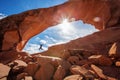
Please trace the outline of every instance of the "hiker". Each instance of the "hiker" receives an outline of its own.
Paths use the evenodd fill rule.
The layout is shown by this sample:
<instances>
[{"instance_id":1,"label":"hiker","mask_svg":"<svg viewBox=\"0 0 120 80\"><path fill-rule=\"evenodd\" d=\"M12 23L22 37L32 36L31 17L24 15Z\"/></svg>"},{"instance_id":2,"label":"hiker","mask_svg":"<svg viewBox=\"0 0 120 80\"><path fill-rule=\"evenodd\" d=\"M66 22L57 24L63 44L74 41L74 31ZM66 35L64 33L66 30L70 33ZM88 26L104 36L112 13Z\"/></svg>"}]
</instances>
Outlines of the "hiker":
<instances>
[{"instance_id":1,"label":"hiker","mask_svg":"<svg viewBox=\"0 0 120 80\"><path fill-rule=\"evenodd\" d=\"M39 50L43 50L42 46L44 45L42 44L40 44Z\"/></svg>"}]
</instances>

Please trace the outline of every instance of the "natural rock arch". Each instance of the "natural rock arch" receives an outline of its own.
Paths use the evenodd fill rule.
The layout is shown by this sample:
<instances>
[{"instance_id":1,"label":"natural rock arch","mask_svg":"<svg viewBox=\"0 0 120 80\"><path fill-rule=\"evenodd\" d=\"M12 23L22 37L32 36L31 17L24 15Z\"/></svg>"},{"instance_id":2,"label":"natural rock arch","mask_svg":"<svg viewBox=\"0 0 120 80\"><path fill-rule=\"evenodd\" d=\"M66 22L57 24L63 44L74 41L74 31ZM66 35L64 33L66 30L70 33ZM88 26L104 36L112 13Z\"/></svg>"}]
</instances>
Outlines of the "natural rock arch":
<instances>
[{"instance_id":1,"label":"natural rock arch","mask_svg":"<svg viewBox=\"0 0 120 80\"><path fill-rule=\"evenodd\" d=\"M59 24L59 20L60 21L62 17L66 17L70 19L75 18L75 20L79 20L80 19L87 23L94 24L97 29L102 30L113 26L114 25L119 24L120 16L120 5L119 7L120 0L69 0L69 1L61 5L56 6L48 8L37 9L28 11L18 14L10 16L7 17L1 20L0 21L0 51L12 50L16 50L17 49L18 51L22 49L27 41L32 37L39 33L43 31L47 28L51 26Z\"/></svg>"}]
</instances>

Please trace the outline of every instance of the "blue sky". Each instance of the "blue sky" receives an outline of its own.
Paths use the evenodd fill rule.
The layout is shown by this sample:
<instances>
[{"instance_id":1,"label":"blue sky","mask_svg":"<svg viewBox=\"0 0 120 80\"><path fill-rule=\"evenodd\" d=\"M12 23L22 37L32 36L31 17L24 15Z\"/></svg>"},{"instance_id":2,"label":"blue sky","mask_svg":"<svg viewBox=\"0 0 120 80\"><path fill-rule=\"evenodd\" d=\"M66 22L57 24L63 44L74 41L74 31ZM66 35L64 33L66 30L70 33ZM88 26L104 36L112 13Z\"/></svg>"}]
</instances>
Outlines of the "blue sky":
<instances>
[{"instance_id":1,"label":"blue sky","mask_svg":"<svg viewBox=\"0 0 120 80\"><path fill-rule=\"evenodd\" d=\"M0 0L0 13L7 14L5 15L10 15L20 13L27 10L39 8L43 8L52 6L56 5L61 4L67 1L68 0Z\"/></svg>"},{"instance_id":2,"label":"blue sky","mask_svg":"<svg viewBox=\"0 0 120 80\"><path fill-rule=\"evenodd\" d=\"M23 50L24 51L31 53L41 52L47 50L48 48L49 47L53 45L69 42L69 41L77 38L87 36L85 35L92 34L94 32L99 31L95 29L92 25L88 24L84 24L81 20L72 22L71 23L67 22L67 19L63 19L65 20L59 24L55 26L53 26L51 27L39 34L30 39ZM10 1L6 0L1 0L0 3L0 19L10 15L20 13L27 10L39 8L43 8L50 7L56 5L61 4L67 1L68 0L8 0ZM40 44L43 44L43 50L39 50Z\"/></svg>"}]
</instances>

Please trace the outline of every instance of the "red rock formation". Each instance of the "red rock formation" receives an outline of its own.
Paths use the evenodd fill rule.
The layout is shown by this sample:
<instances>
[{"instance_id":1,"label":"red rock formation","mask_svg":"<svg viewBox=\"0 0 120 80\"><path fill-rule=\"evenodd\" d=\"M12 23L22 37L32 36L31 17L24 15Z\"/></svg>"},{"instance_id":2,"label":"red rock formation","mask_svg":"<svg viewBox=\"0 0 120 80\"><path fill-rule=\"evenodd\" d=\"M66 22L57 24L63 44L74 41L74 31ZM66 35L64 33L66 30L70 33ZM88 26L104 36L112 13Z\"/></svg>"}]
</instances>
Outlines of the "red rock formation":
<instances>
[{"instance_id":1,"label":"red rock formation","mask_svg":"<svg viewBox=\"0 0 120 80\"><path fill-rule=\"evenodd\" d=\"M68 18L70 19L75 18L75 20L81 19L82 20L87 23L89 23L95 25L95 27L101 30L106 28L114 26L118 24L119 24L119 20L120 14L119 16L120 11L120 7L119 5L120 1L118 0L115 1L111 0L91 0L93 1L87 0L71 0L61 5L48 8L37 9L28 11L18 14L7 17L1 20L0 21L0 45L1 45L0 49L2 50L6 50L13 49L17 46L17 49L20 50L24 47L25 44L30 38L46 29L47 28L54 25L59 24L63 16ZM14 40L11 39L13 35L13 33L15 37L16 36ZM8 39L8 32L10 33ZM5 44L7 43L8 45ZM34 27L34 31L33 29Z\"/></svg>"},{"instance_id":2,"label":"red rock formation","mask_svg":"<svg viewBox=\"0 0 120 80\"><path fill-rule=\"evenodd\" d=\"M96 52L103 54L108 53L109 47L107 47L107 45L115 42L120 40L120 28L118 27L113 27L115 28L110 28L97 32L94 33L90 35L86 36L82 38L79 38L75 40L73 40L65 44L58 45L50 47L51 48L47 49L49 50L40 54L51 56L55 56L62 57L62 58L68 56L69 56L68 51L68 50L72 50L76 49L81 50L79 49L86 50Z\"/></svg>"}]
</instances>

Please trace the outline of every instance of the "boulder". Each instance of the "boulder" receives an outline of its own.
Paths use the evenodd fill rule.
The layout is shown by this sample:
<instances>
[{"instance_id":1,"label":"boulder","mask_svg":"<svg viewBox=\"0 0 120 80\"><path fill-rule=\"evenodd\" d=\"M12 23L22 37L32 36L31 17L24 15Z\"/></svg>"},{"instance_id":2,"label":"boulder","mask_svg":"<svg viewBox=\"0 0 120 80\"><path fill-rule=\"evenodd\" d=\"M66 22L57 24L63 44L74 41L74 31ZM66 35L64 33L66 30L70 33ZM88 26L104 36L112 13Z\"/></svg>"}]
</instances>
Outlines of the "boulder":
<instances>
[{"instance_id":1,"label":"boulder","mask_svg":"<svg viewBox=\"0 0 120 80\"><path fill-rule=\"evenodd\" d=\"M42 63L42 64L39 69L39 71L38 69L34 76L34 79L37 80L51 80L55 71L55 68L53 67L54 66L49 63Z\"/></svg>"},{"instance_id":2,"label":"boulder","mask_svg":"<svg viewBox=\"0 0 120 80\"><path fill-rule=\"evenodd\" d=\"M59 65L54 75L54 80L63 80L64 76L65 78L66 72L65 68L60 65Z\"/></svg>"},{"instance_id":3,"label":"boulder","mask_svg":"<svg viewBox=\"0 0 120 80\"><path fill-rule=\"evenodd\" d=\"M96 66L92 64L91 67L96 74L102 79L106 79L104 80L108 79L106 75L103 74L103 70Z\"/></svg>"},{"instance_id":4,"label":"boulder","mask_svg":"<svg viewBox=\"0 0 120 80\"><path fill-rule=\"evenodd\" d=\"M90 60L88 61L92 61L90 62L97 65L108 66L112 65L112 60L109 58L103 55L93 55L88 58Z\"/></svg>"},{"instance_id":5,"label":"boulder","mask_svg":"<svg viewBox=\"0 0 120 80\"><path fill-rule=\"evenodd\" d=\"M37 71L38 69L39 71L40 65L36 63L30 62L29 64L28 62L28 66L25 68L25 72L28 73L29 76L34 76Z\"/></svg>"},{"instance_id":6,"label":"boulder","mask_svg":"<svg viewBox=\"0 0 120 80\"><path fill-rule=\"evenodd\" d=\"M11 68L1 63L0 64L0 79L4 77L7 77L9 73L10 69Z\"/></svg>"},{"instance_id":7,"label":"boulder","mask_svg":"<svg viewBox=\"0 0 120 80\"><path fill-rule=\"evenodd\" d=\"M57 57L44 56L38 56L40 57L36 57L36 61L39 62L37 63L41 65L45 63L50 63L55 66L58 67L59 65L62 61L62 59Z\"/></svg>"},{"instance_id":8,"label":"boulder","mask_svg":"<svg viewBox=\"0 0 120 80\"><path fill-rule=\"evenodd\" d=\"M120 42L115 42L111 47L109 51L109 56L117 58L120 58Z\"/></svg>"},{"instance_id":9,"label":"boulder","mask_svg":"<svg viewBox=\"0 0 120 80\"><path fill-rule=\"evenodd\" d=\"M36 58L37 61L39 65L43 65L45 63L49 63L56 67L60 66L59 65L63 66L67 71L70 67L72 65L67 61L63 59L58 57L44 56L40 56Z\"/></svg>"}]
</instances>

